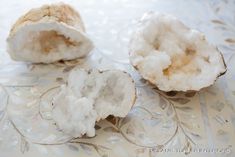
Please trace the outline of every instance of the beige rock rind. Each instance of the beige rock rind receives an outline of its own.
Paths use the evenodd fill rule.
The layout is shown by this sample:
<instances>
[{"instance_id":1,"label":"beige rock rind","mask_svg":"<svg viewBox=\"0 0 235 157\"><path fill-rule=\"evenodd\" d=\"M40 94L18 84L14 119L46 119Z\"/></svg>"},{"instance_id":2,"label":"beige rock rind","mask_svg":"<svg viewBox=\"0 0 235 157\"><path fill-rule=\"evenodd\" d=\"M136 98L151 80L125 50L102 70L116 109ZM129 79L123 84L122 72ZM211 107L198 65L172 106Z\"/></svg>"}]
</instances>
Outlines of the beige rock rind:
<instances>
[{"instance_id":1,"label":"beige rock rind","mask_svg":"<svg viewBox=\"0 0 235 157\"><path fill-rule=\"evenodd\" d=\"M21 27L28 24L35 23L52 21L57 22L61 22L73 27L84 32L85 32L85 30L84 25L80 16L79 13L74 10L71 6L61 3L60 4L44 5L42 7L38 8L31 9L31 10L17 20L15 24L12 26L9 37L10 36L14 35L15 32Z\"/></svg>"}]
</instances>

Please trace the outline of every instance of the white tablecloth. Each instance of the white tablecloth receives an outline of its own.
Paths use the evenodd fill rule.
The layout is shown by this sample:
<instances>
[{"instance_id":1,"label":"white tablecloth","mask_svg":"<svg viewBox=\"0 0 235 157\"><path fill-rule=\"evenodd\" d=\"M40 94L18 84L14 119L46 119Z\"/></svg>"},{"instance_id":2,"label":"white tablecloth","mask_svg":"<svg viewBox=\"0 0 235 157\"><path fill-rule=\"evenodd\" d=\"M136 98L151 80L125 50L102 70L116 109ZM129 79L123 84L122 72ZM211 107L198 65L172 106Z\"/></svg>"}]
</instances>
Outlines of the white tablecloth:
<instances>
[{"instance_id":1,"label":"white tablecloth","mask_svg":"<svg viewBox=\"0 0 235 157\"><path fill-rule=\"evenodd\" d=\"M69 0L64 2L72 5L80 12L89 35L94 42L96 47L88 58L74 61L48 65L32 64L12 61L6 51L6 39L10 28L17 18L30 9L46 3L57 2L50 0L1 0L0 19L0 144L0 157L26 156L30 157L77 156L145 157L150 156L183 156L187 154L191 156L226 156L235 157L235 67L235 0L196 0L150 0L146 1L142 0ZM218 79L214 85L195 93L161 93L146 83L129 64L128 57L128 44L129 38L139 19L144 13L154 11L173 14L189 26L203 32L210 43L216 45L224 55L228 70L226 74ZM87 68L95 67L101 69L121 69L131 73L136 83L138 100L129 115L125 119L109 118L96 124L96 136L92 138L72 139L59 131L50 118L50 108L49 103L54 94L59 89L49 90L65 82L69 71L76 66ZM46 93L41 99L42 93Z\"/></svg>"}]
</instances>

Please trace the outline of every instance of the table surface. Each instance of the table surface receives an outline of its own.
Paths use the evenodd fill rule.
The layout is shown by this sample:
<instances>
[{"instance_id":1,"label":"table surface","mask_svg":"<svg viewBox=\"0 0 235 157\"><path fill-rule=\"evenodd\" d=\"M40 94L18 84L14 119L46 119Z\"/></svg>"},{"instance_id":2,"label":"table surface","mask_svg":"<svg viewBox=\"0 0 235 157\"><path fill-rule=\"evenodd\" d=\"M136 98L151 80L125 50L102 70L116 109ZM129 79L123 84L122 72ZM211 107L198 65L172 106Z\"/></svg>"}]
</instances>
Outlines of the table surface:
<instances>
[{"instance_id":1,"label":"table surface","mask_svg":"<svg viewBox=\"0 0 235 157\"><path fill-rule=\"evenodd\" d=\"M23 156L45 157L60 156L107 156L128 157L167 156L171 155L178 156L210 156L214 157L225 156L235 157L235 67L235 0L177 0L173 1L167 0L98 0L83 0L77 1L73 0L63 1L73 6L80 12L85 24L88 34L96 46L88 58L67 62L46 65L25 63L12 61L6 51L6 41L10 28L18 17L33 7L37 7L43 4L57 1L47 0L33 0L29 1L19 0L1 0L0 19L0 136L0 157ZM227 73L218 79L214 85L199 92L183 93L172 92L168 93L157 91L154 87L147 84L130 65L128 59L128 44L129 38L139 19L143 14L152 11L173 14L187 25L204 33L210 43L217 46L223 54L227 65ZM116 69L123 69L132 75L136 83L137 89L137 102L127 117L122 119L110 117L96 124L96 136L92 138L73 139L59 131L55 126L50 116L51 110L50 101L54 94L58 91L57 87L65 82L69 71L76 66L83 68Z\"/></svg>"}]
</instances>

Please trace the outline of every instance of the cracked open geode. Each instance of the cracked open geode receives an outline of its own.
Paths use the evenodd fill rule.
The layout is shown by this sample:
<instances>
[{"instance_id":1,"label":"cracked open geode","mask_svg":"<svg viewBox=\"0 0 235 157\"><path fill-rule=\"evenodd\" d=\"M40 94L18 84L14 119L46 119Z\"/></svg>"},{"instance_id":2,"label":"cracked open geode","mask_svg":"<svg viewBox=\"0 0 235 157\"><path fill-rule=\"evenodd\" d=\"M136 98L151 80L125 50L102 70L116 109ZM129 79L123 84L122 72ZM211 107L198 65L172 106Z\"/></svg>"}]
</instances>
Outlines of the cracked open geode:
<instances>
[{"instance_id":1,"label":"cracked open geode","mask_svg":"<svg viewBox=\"0 0 235 157\"><path fill-rule=\"evenodd\" d=\"M128 113L134 104L136 97L135 85L130 75L122 71L118 70L109 70L101 72L95 69L89 71L77 68L71 71L66 85L62 85L59 93L55 96L53 101L54 107L52 112L52 116L55 122L60 129L67 134L76 137L80 137L85 134L88 136L95 136L95 122L101 120L99 119L104 119L110 115L117 117L125 117Z\"/></svg>"},{"instance_id":2,"label":"cracked open geode","mask_svg":"<svg viewBox=\"0 0 235 157\"><path fill-rule=\"evenodd\" d=\"M12 27L9 35L7 39L8 45L8 51L12 59L19 61L26 61L36 63L49 63L54 62L60 60L70 60L78 58L83 57L89 53L92 49L93 45L91 41L85 33L85 28L79 13L70 6L66 4L62 3L57 3L59 4L43 5L42 7L33 9L28 12L17 20L15 24Z\"/></svg>"},{"instance_id":3,"label":"cracked open geode","mask_svg":"<svg viewBox=\"0 0 235 157\"><path fill-rule=\"evenodd\" d=\"M136 31L134 33L129 44L130 60L131 64L136 68L143 77L145 79L157 86L160 90L167 91L197 91L205 87L212 85L218 77L226 72L226 66L222 55L217 48L209 44L206 40L204 35L196 30L189 28L176 18L170 15L154 13L147 13L141 20Z\"/></svg>"}]
</instances>

